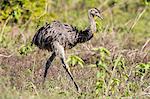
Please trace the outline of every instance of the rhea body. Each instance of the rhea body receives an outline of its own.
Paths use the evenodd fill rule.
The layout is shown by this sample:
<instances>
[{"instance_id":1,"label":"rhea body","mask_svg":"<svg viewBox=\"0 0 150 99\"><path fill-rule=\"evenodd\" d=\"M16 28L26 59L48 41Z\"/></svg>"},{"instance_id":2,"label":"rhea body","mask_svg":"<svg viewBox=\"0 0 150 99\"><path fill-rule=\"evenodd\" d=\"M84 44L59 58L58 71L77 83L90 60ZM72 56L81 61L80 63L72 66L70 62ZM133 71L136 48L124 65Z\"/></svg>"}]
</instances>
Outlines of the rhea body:
<instances>
[{"instance_id":1,"label":"rhea body","mask_svg":"<svg viewBox=\"0 0 150 99\"><path fill-rule=\"evenodd\" d=\"M96 31L96 24L94 18L96 16L102 19L102 18L98 9L96 8L94 8L89 10L88 9L89 26L84 30L79 30L75 27L71 25L64 23L59 22L61 21L54 21L50 24L47 24L39 29L36 33L33 38L32 43L39 47L40 49L44 49L49 51L53 53L52 54L49 58L46 63L44 75L44 79L43 81L44 83L47 73L47 72L52 62L56 56L60 57L60 59L64 68L70 77L74 84L78 92L80 90L79 87L75 81L70 71L68 66L65 61L65 55L64 50L66 49L70 49L77 45L79 43L83 43L90 40L93 36L93 32L94 34Z\"/></svg>"}]
</instances>

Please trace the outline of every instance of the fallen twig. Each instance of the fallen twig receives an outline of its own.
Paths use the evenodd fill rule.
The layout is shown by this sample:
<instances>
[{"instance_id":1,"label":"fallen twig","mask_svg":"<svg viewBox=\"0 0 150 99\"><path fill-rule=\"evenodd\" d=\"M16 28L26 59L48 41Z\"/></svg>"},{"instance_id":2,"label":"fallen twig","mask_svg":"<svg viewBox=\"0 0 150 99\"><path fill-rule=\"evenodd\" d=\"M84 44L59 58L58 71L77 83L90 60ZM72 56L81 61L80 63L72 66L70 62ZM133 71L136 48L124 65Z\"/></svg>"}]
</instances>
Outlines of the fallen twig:
<instances>
[{"instance_id":1,"label":"fallen twig","mask_svg":"<svg viewBox=\"0 0 150 99\"><path fill-rule=\"evenodd\" d=\"M149 47L150 43L150 39L148 39L142 47L141 50L141 52L145 50L148 45Z\"/></svg>"},{"instance_id":2,"label":"fallen twig","mask_svg":"<svg viewBox=\"0 0 150 99\"><path fill-rule=\"evenodd\" d=\"M8 58L12 56L14 54L8 55L0 54L0 57L7 57Z\"/></svg>"}]
</instances>

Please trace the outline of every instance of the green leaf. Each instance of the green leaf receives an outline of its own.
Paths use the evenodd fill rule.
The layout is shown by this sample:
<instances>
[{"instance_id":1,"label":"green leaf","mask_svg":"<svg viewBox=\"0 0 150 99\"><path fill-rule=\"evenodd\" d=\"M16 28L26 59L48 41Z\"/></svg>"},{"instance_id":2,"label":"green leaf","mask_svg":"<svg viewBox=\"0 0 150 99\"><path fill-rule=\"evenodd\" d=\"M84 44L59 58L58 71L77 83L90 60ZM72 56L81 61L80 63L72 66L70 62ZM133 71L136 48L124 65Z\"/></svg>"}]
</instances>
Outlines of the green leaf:
<instances>
[{"instance_id":1,"label":"green leaf","mask_svg":"<svg viewBox=\"0 0 150 99\"><path fill-rule=\"evenodd\" d=\"M25 44L21 45L21 47L19 49L19 53L22 55L27 55L30 51L31 53L32 49L30 45L30 43Z\"/></svg>"},{"instance_id":2,"label":"green leaf","mask_svg":"<svg viewBox=\"0 0 150 99\"><path fill-rule=\"evenodd\" d=\"M113 82L115 85L119 85L119 84L121 81L119 79L115 78L113 78Z\"/></svg>"},{"instance_id":3,"label":"green leaf","mask_svg":"<svg viewBox=\"0 0 150 99\"><path fill-rule=\"evenodd\" d=\"M74 58L72 58L72 65L74 66L77 62L78 61Z\"/></svg>"},{"instance_id":4,"label":"green leaf","mask_svg":"<svg viewBox=\"0 0 150 99\"><path fill-rule=\"evenodd\" d=\"M69 57L66 62L67 62L72 65L74 66L74 65L78 64L82 67L83 67L84 61L79 57L75 55L73 55L69 56Z\"/></svg>"},{"instance_id":5,"label":"green leaf","mask_svg":"<svg viewBox=\"0 0 150 99\"><path fill-rule=\"evenodd\" d=\"M106 68L107 66L107 64L101 61L99 61L98 66L99 67Z\"/></svg>"},{"instance_id":6,"label":"green leaf","mask_svg":"<svg viewBox=\"0 0 150 99\"><path fill-rule=\"evenodd\" d=\"M121 58L122 56L120 54L120 57L119 55L115 61L114 65L117 66L118 66L119 62L120 64Z\"/></svg>"},{"instance_id":7,"label":"green leaf","mask_svg":"<svg viewBox=\"0 0 150 99\"><path fill-rule=\"evenodd\" d=\"M83 69L83 63L82 62L78 62L78 63Z\"/></svg>"},{"instance_id":8,"label":"green leaf","mask_svg":"<svg viewBox=\"0 0 150 99\"><path fill-rule=\"evenodd\" d=\"M109 56L110 55L110 51L107 49L103 47L101 47L100 50L102 52Z\"/></svg>"},{"instance_id":9,"label":"green leaf","mask_svg":"<svg viewBox=\"0 0 150 99\"><path fill-rule=\"evenodd\" d=\"M100 78L102 74L101 73L99 70L97 73L97 78Z\"/></svg>"}]
</instances>

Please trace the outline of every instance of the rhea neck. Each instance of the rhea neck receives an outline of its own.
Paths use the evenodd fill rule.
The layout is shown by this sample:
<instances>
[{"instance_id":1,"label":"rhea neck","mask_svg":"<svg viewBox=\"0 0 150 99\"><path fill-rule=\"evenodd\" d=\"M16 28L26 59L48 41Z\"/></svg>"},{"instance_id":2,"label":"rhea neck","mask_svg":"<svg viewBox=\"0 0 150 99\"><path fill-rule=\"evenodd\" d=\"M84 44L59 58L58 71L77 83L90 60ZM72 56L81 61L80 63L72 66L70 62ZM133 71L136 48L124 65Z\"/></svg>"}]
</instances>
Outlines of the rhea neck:
<instances>
[{"instance_id":1,"label":"rhea neck","mask_svg":"<svg viewBox=\"0 0 150 99\"><path fill-rule=\"evenodd\" d=\"M89 12L88 11L88 15L90 26L91 32L94 33L96 32L96 23L94 19L94 15L93 15Z\"/></svg>"},{"instance_id":2,"label":"rhea neck","mask_svg":"<svg viewBox=\"0 0 150 99\"><path fill-rule=\"evenodd\" d=\"M83 43L90 40L93 36L93 33L97 32L96 31L96 24L94 18L94 17L89 11L88 14L90 24L85 30L81 31L80 32L78 36L78 38L77 42L82 43Z\"/></svg>"}]
</instances>

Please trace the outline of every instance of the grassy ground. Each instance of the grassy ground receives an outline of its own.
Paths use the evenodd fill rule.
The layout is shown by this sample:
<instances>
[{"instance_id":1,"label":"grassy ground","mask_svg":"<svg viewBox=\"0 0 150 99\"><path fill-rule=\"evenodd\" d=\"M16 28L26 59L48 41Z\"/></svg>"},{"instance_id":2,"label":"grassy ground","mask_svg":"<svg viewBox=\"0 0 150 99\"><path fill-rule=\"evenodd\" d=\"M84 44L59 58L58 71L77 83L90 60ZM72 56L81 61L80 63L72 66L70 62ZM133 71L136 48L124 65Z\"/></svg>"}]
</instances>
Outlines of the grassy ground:
<instances>
[{"instance_id":1,"label":"grassy ground","mask_svg":"<svg viewBox=\"0 0 150 99\"><path fill-rule=\"evenodd\" d=\"M41 0L37 1L33 0L30 1L26 0L15 0L17 1L10 0L10 2L0 2L0 42L0 99L40 99L44 98L51 99L84 99L127 98L150 99L150 28L150 16L149 18L150 9L148 3L143 0L135 0L137 1L129 0L75 0L77 1L69 0L59 0L51 1ZM98 31L97 32L92 40L84 44L80 44L71 50L67 50L66 54L71 71L76 81L79 85L83 93L77 93L73 84L61 65L59 59L55 59L53 66L49 70L46 82L43 87L41 84L44 70L44 65L50 54L48 51L40 50L34 46L29 46L33 36L38 29L47 22L49 23L54 20L59 20L76 26L80 29L84 29L88 24L87 9L95 7L101 9L104 20L96 19Z\"/></svg>"}]
</instances>

